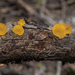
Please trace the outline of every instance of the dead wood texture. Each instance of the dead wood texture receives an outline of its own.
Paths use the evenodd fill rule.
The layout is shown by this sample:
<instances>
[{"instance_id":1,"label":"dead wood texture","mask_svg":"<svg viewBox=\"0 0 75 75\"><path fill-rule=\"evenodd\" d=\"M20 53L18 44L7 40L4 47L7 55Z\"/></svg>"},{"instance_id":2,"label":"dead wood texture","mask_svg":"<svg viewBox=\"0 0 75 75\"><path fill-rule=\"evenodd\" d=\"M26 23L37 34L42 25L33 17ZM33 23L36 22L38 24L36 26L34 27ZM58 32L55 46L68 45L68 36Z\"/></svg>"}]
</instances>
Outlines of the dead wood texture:
<instances>
[{"instance_id":1,"label":"dead wood texture","mask_svg":"<svg viewBox=\"0 0 75 75\"><path fill-rule=\"evenodd\" d=\"M13 61L18 62L22 61L37 60L37 61L44 60L57 60L72 62L70 61L74 62L75 60L75 38L74 34L68 35L63 39L59 39L52 34L52 31L45 29L39 24L40 25L35 27L40 27L40 29L36 28L38 29L30 29L24 28L24 30L25 30L23 35L21 36L19 36L13 33L11 29L6 35L2 36L0 36L0 63L3 63Z\"/></svg>"}]
</instances>

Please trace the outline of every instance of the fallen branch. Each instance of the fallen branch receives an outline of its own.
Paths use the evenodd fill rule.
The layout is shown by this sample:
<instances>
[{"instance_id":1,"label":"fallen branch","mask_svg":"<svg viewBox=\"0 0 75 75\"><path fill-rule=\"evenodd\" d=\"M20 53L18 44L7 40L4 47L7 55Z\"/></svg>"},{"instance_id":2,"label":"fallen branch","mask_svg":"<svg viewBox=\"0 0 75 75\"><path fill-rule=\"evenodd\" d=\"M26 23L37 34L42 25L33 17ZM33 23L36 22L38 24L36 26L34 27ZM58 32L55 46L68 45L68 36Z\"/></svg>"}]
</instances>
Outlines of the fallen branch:
<instances>
[{"instance_id":1,"label":"fallen branch","mask_svg":"<svg viewBox=\"0 0 75 75\"><path fill-rule=\"evenodd\" d=\"M41 26L39 25L41 24L34 24L33 27L34 27L32 30L32 27L31 29L32 25L28 25L31 26L30 28L28 28L24 27L24 31L25 30L23 35L21 36L17 36L19 35L14 34L10 28L11 27L13 27L12 24L10 24L11 26L8 25L9 29L10 29L7 34L3 36L0 36L0 63L11 62L9 61L14 61L18 63L22 61L37 60L37 61L44 60L60 60L66 62L66 61L71 62L75 62L75 37L74 30L73 28L73 33L71 35L67 35L64 39L59 39L53 35L51 30L47 30L49 29L44 25L42 25L46 27L45 29ZM36 27L34 26L37 25ZM39 27L41 28L38 28Z\"/></svg>"}]
</instances>

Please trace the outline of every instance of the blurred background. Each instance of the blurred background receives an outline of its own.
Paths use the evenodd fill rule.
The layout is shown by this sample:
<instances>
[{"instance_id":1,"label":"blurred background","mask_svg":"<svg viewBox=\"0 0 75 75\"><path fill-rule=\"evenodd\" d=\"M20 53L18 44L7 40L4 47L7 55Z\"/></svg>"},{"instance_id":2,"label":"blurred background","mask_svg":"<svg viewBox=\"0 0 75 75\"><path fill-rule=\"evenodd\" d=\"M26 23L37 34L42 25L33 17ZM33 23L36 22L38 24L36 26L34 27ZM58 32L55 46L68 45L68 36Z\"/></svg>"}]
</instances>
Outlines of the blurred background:
<instances>
[{"instance_id":1,"label":"blurred background","mask_svg":"<svg viewBox=\"0 0 75 75\"><path fill-rule=\"evenodd\" d=\"M19 20L19 19L24 18L28 21L31 22L41 23L41 25L43 24L49 26L53 26L57 23L63 22L69 25L70 25L74 26L75 24L75 0L0 0L0 22L5 23L5 24L8 23L12 23ZM71 63L66 63L62 64L64 63L60 61L38 61L40 62L36 61L25 61L27 62L23 62L19 64L14 64L16 63L11 64L11 62L7 64L2 65L1 63L0 66L0 75L75 75L75 64L73 63L69 64Z\"/></svg>"}]
</instances>

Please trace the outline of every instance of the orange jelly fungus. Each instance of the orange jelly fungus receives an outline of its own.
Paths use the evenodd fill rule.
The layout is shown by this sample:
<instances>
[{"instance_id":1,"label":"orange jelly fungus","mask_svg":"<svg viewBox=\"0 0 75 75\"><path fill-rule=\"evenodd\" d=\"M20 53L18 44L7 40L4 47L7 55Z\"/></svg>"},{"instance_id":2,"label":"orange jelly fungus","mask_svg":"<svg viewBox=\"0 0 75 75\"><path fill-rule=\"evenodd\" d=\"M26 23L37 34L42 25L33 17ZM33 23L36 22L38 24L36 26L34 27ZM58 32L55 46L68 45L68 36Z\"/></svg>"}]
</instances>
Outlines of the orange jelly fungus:
<instances>
[{"instance_id":1,"label":"orange jelly fungus","mask_svg":"<svg viewBox=\"0 0 75 75\"><path fill-rule=\"evenodd\" d=\"M67 35L65 34L71 34L72 32L72 26L70 25L68 25L64 23L61 23L54 25L52 31L53 34L59 38L62 39Z\"/></svg>"},{"instance_id":2,"label":"orange jelly fungus","mask_svg":"<svg viewBox=\"0 0 75 75\"><path fill-rule=\"evenodd\" d=\"M66 33L66 30L64 26L59 24L57 24L53 26L52 33L56 36L61 39L65 37Z\"/></svg>"},{"instance_id":3,"label":"orange jelly fungus","mask_svg":"<svg viewBox=\"0 0 75 75\"><path fill-rule=\"evenodd\" d=\"M24 19L20 19L18 22L19 25L24 25L25 23Z\"/></svg>"},{"instance_id":4,"label":"orange jelly fungus","mask_svg":"<svg viewBox=\"0 0 75 75\"><path fill-rule=\"evenodd\" d=\"M0 35L5 35L7 33L8 29L6 25L2 23L0 23Z\"/></svg>"},{"instance_id":5,"label":"orange jelly fungus","mask_svg":"<svg viewBox=\"0 0 75 75\"><path fill-rule=\"evenodd\" d=\"M72 32L72 26L70 25L68 25L64 23L60 23L60 25L63 25L66 29L66 34L71 34Z\"/></svg>"},{"instance_id":6,"label":"orange jelly fungus","mask_svg":"<svg viewBox=\"0 0 75 75\"><path fill-rule=\"evenodd\" d=\"M13 33L14 33L20 36L23 35L24 31L23 27L20 25L16 25L15 27L14 25L13 31L12 29Z\"/></svg>"}]
</instances>

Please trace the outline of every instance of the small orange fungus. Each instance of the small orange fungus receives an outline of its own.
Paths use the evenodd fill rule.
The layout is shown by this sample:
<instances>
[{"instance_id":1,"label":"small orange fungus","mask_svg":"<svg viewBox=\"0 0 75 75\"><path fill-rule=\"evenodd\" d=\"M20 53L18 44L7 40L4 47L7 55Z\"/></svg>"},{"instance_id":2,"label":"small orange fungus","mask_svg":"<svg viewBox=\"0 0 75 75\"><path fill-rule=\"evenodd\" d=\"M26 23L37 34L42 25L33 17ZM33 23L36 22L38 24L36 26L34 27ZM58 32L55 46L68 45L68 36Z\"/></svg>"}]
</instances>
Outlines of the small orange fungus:
<instances>
[{"instance_id":1,"label":"small orange fungus","mask_svg":"<svg viewBox=\"0 0 75 75\"><path fill-rule=\"evenodd\" d=\"M13 31L12 29L13 33L14 33L20 36L23 35L24 31L23 27L20 25L16 25L15 27L14 25Z\"/></svg>"},{"instance_id":2,"label":"small orange fungus","mask_svg":"<svg viewBox=\"0 0 75 75\"><path fill-rule=\"evenodd\" d=\"M20 19L18 23L20 25L24 25L25 23L24 19Z\"/></svg>"},{"instance_id":3,"label":"small orange fungus","mask_svg":"<svg viewBox=\"0 0 75 75\"><path fill-rule=\"evenodd\" d=\"M52 33L56 36L61 39L65 37L67 33L68 34L71 34L72 32L72 26L70 25L68 25L64 23L60 23L55 25L54 24L52 31Z\"/></svg>"},{"instance_id":4,"label":"small orange fungus","mask_svg":"<svg viewBox=\"0 0 75 75\"><path fill-rule=\"evenodd\" d=\"M0 35L5 35L6 34L8 30L7 26L3 23L0 23Z\"/></svg>"},{"instance_id":5,"label":"small orange fungus","mask_svg":"<svg viewBox=\"0 0 75 75\"><path fill-rule=\"evenodd\" d=\"M54 25L52 31L54 35L61 39L65 37L66 33L66 30L64 26L59 24L55 24L57 25Z\"/></svg>"},{"instance_id":6,"label":"small orange fungus","mask_svg":"<svg viewBox=\"0 0 75 75\"><path fill-rule=\"evenodd\" d=\"M66 29L66 34L71 34L72 32L72 26L70 25L68 25L64 23L60 23L60 25L63 25Z\"/></svg>"}]
</instances>

